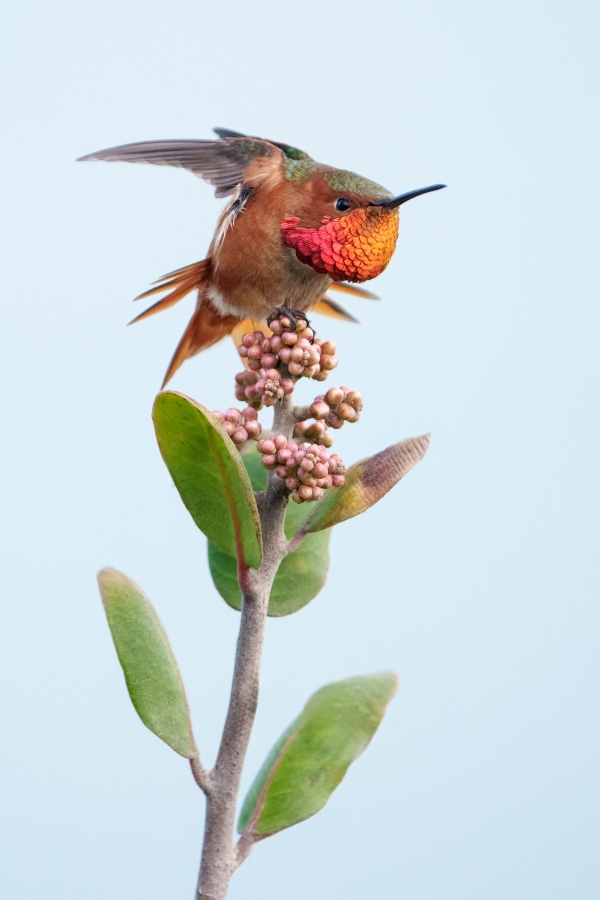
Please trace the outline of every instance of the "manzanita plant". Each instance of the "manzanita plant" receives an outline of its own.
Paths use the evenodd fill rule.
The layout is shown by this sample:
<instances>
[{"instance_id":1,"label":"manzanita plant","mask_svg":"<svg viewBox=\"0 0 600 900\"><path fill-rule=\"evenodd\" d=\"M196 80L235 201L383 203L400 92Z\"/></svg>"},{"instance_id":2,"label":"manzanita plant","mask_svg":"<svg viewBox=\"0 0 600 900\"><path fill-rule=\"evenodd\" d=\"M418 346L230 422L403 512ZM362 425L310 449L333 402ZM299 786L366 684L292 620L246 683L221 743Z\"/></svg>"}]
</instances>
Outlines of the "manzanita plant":
<instances>
[{"instance_id":1,"label":"manzanita plant","mask_svg":"<svg viewBox=\"0 0 600 900\"><path fill-rule=\"evenodd\" d=\"M372 738L397 687L397 675L389 672L363 675L332 683L318 690L274 744L242 804L237 823L238 841L234 841L235 819L242 770L257 707L262 647L267 616L286 616L298 611L319 593L327 576L331 528L375 505L425 454L430 435L407 439L347 468L337 454L328 452L333 443L331 430L359 420L363 402L361 395L345 386L329 388L309 405L294 405L294 393L300 378L324 381L337 364L335 344L315 338L307 322L292 322L283 311L271 322L269 336L260 331L244 335L238 351L246 366L236 377L236 398L246 406L212 413L190 397L168 390L157 395L152 415L160 452L181 497L197 527L207 536L209 567L218 592L241 616L229 706L215 766L205 770L194 737L183 681L163 627L148 598L132 579L113 569L102 569L98 578L108 622L133 706L146 726L189 762L195 781L206 796L206 821L196 900L225 899L231 877L256 843L317 813ZM268 431L258 420L258 410L273 407L273 423Z\"/></svg>"}]
</instances>

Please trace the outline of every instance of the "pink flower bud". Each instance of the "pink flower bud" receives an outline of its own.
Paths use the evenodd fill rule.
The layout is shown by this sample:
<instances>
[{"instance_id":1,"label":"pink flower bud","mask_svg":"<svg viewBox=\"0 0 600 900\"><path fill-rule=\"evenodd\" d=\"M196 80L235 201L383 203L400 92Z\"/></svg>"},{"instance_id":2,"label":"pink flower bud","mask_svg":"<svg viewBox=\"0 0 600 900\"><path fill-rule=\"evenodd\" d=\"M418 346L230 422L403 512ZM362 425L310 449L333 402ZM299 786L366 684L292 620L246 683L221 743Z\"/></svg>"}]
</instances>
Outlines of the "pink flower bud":
<instances>
[{"instance_id":1,"label":"pink flower bud","mask_svg":"<svg viewBox=\"0 0 600 900\"><path fill-rule=\"evenodd\" d=\"M344 399L344 392L338 387L332 387L325 393L325 401L332 407L337 407Z\"/></svg>"},{"instance_id":2,"label":"pink flower bud","mask_svg":"<svg viewBox=\"0 0 600 900\"><path fill-rule=\"evenodd\" d=\"M298 336L294 332L286 331L281 335L283 343L289 347L294 346L298 340Z\"/></svg>"},{"instance_id":3,"label":"pink flower bud","mask_svg":"<svg viewBox=\"0 0 600 900\"><path fill-rule=\"evenodd\" d=\"M217 410L212 412L212 414L218 421L222 423L225 421L225 417L223 412Z\"/></svg>"},{"instance_id":4,"label":"pink flower bud","mask_svg":"<svg viewBox=\"0 0 600 900\"><path fill-rule=\"evenodd\" d=\"M334 355L336 352L336 344L330 340L325 340L321 345L321 350L323 354L330 355Z\"/></svg>"},{"instance_id":5,"label":"pink flower bud","mask_svg":"<svg viewBox=\"0 0 600 900\"><path fill-rule=\"evenodd\" d=\"M362 411L363 407L363 398L362 394L356 391L349 391L344 399L348 403L358 412Z\"/></svg>"},{"instance_id":6,"label":"pink flower bud","mask_svg":"<svg viewBox=\"0 0 600 900\"><path fill-rule=\"evenodd\" d=\"M274 445L277 450L282 450L287 448L287 438L283 435L280 434L275 436L273 440Z\"/></svg>"},{"instance_id":7,"label":"pink flower bud","mask_svg":"<svg viewBox=\"0 0 600 900\"><path fill-rule=\"evenodd\" d=\"M269 326L271 330L274 335L281 335L282 331L283 331L280 319L274 319Z\"/></svg>"},{"instance_id":8,"label":"pink flower bud","mask_svg":"<svg viewBox=\"0 0 600 900\"><path fill-rule=\"evenodd\" d=\"M309 342L313 340L314 338L314 333L312 329L308 327L307 327L303 335Z\"/></svg>"},{"instance_id":9,"label":"pink flower bud","mask_svg":"<svg viewBox=\"0 0 600 900\"><path fill-rule=\"evenodd\" d=\"M337 414L339 418L345 421L351 422L355 422L358 418L358 414L354 408L348 403L344 401L337 406Z\"/></svg>"},{"instance_id":10,"label":"pink flower bud","mask_svg":"<svg viewBox=\"0 0 600 900\"><path fill-rule=\"evenodd\" d=\"M330 410L329 404L322 399L316 399L311 405L309 410L312 417L316 419L323 419L329 414Z\"/></svg>"},{"instance_id":11,"label":"pink flower bud","mask_svg":"<svg viewBox=\"0 0 600 900\"><path fill-rule=\"evenodd\" d=\"M333 478L332 479L332 486L335 487L340 487L344 484L345 480L345 475L334 475L329 477Z\"/></svg>"},{"instance_id":12,"label":"pink flower bud","mask_svg":"<svg viewBox=\"0 0 600 900\"><path fill-rule=\"evenodd\" d=\"M265 468L270 469L274 469L277 464L275 455L265 454L262 458L262 463Z\"/></svg>"},{"instance_id":13,"label":"pink flower bud","mask_svg":"<svg viewBox=\"0 0 600 900\"><path fill-rule=\"evenodd\" d=\"M245 334L242 339L242 346L247 349L253 346L255 342L253 334Z\"/></svg>"},{"instance_id":14,"label":"pink flower bud","mask_svg":"<svg viewBox=\"0 0 600 900\"><path fill-rule=\"evenodd\" d=\"M237 349L238 355L242 358L247 358L248 354L248 348L243 345L239 345Z\"/></svg>"},{"instance_id":15,"label":"pink flower bud","mask_svg":"<svg viewBox=\"0 0 600 900\"><path fill-rule=\"evenodd\" d=\"M321 487L317 486L316 486L312 488L312 500L314 501L319 500L323 493Z\"/></svg>"},{"instance_id":16,"label":"pink flower bud","mask_svg":"<svg viewBox=\"0 0 600 900\"><path fill-rule=\"evenodd\" d=\"M332 411L328 416L326 420L327 425L335 429L341 428L343 424L342 420Z\"/></svg>"},{"instance_id":17,"label":"pink flower bud","mask_svg":"<svg viewBox=\"0 0 600 900\"><path fill-rule=\"evenodd\" d=\"M244 427L240 426L233 431L231 436L233 441L237 445L243 445L248 439L248 433Z\"/></svg>"},{"instance_id":18,"label":"pink flower bud","mask_svg":"<svg viewBox=\"0 0 600 900\"><path fill-rule=\"evenodd\" d=\"M296 490L292 493L291 498L295 503L299 504L303 502L303 501L299 494L297 490Z\"/></svg>"},{"instance_id":19,"label":"pink flower bud","mask_svg":"<svg viewBox=\"0 0 600 900\"><path fill-rule=\"evenodd\" d=\"M227 434L231 436L234 430L234 426L231 422L227 421L223 421L223 427Z\"/></svg>"},{"instance_id":20,"label":"pink flower bud","mask_svg":"<svg viewBox=\"0 0 600 900\"><path fill-rule=\"evenodd\" d=\"M330 448L334 442L332 437L329 433L325 432L321 438L321 443L324 448Z\"/></svg>"},{"instance_id":21,"label":"pink flower bud","mask_svg":"<svg viewBox=\"0 0 600 900\"><path fill-rule=\"evenodd\" d=\"M259 360L263 356L261 347L255 344L249 348L248 353L248 358L254 360Z\"/></svg>"},{"instance_id":22,"label":"pink flower bud","mask_svg":"<svg viewBox=\"0 0 600 900\"><path fill-rule=\"evenodd\" d=\"M280 386L285 394L289 394L293 392L294 388L294 383L291 379L285 378L280 380Z\"/></svg>"},{"instance_id":23,"label":"pink flower bud","mask_svg":"<svg viewBox=\"0 0 600 900\"><path fill-rule=\"evenodd\" d=\"M238 409L234 408L228 408L225 413L225 420L232 423L236 426L242 423L242 417L241 413Z\"/></svg>"},{"instance_id":24,"label":"pink flower bud","mask_svg":"<svg viewBox=\"0 0 600 900\"><path fill-rule=\"evenodd\" d=\"M255 440L261 432L262 428L261 423L256 420L250 420L245 422L245 428L249 437Z\"/></svg>"},{"instance_id":25,"label":"pink flower bud","mask_svg":"<svg viewBox=\"0 0 600 900\"><path fill-rule=\"evenodd\" d=\"M302 485L296 490L301 499L305 501L312 499L312 487L306 485Z\"/></svg>"},{"instance_id":26,"label":"pink flower bud","mask_svg":"<svg viewBox=\"0 0 600 900\"><path fill-rule=\"evenodd\" d=\"M261 358L261 364L262 368L267 369L271 368L275 365L277 361L277 357L272 353L265 353Z\"/></svg>"},{"instance_id":27,"label":"pink flower bud","mask_svg":"<svg viewBox=\"0 0 600 900\"><path fill-rule=\"evenodd\" d=\"M304 371L304 368L301 363L289 362L288 367L290 374L298 376L302 375Z\"/></svg>"},{"instance_id":28,"label":"pink flower bud","mask_svg":"<svg viewBox=\"0 0 600 900\"><path fill-rule=\"evenodd\" d=\"M320 462L314 465L313 474L319 479L324 478L328 473L328 467L324 464Z\"/></svg>"},{"instance_id":29,"label":"pink flower bud","mask_svg":"<svg viewBox=\"0 0 600 900\"><path fill-rule=\"evenodd\" d=\"M329 372L319 367L319 371L312 375L313 380L320 382L327 380Z\"/></svg>"},{"instance_id":30,"label":"pink flower bud","mask_svg":"<svg viewBox=\"0 0 600 900\"><path fill-rule=\"evenodd\" d=\"M285 365L289 365L291 358L291 348L287 347L283 347L278 354L279 358Z\"/></svg>"},{"instance_id":31,"label":"pink flower bud","mask_svg":"<svg viewBox=\"0 0 600 900\"><path fill-rule=\"evenodd\" d=\"M258 442L257 447L260 452L269 455L274 455L276 451L274 442L270 439L266 439Z\"/></svg>"},{"instance_id":32,"label":"pink flower bud","mask_svg":"<svg viewBox=\"0 0 600 900\"><path fill-rule=\"evenodd\" d=\"M338 363L338 359L336 355L332 355L322 354L320 364L322 369L329 371L337 367Z\"/></svg>"},{"instance_id":33,"label":"pink flower bud","mask_svg":"<svg viewBox=\"0 0 600 900\"><path fill-rule=\"evenodd\" d=\"M283 479L286 479L288 472L285 466L283 465L278 465L275 470L277 476Z\"/></svg>"}]
</instances>

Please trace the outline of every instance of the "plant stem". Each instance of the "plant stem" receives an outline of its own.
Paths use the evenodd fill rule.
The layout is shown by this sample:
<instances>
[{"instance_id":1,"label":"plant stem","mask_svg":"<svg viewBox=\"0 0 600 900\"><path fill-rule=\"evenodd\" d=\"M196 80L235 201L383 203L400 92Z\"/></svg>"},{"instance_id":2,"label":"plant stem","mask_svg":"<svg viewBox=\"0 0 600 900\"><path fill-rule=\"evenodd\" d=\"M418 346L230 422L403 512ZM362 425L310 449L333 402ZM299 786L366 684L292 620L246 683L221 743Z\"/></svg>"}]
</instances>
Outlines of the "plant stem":
<instances>
[{"instance_id":1,"label":"plant stem","mask_svg":"<svg viewBox=\"0 0 600 900\"><path fill-rule=\"evenodd\" d=\"M232 874L248 853L248 847L239 852L233 843L235 814L243 766L258 704L260 670L268 605L272 584L281 561L288 551L283 528L288 497L280 488L281 483L269 472L266 492L256 495L261 522L263 546L262 562L258 569L239 568L238 576L243 595L241 618L229 705L216 763L207 780L206 789L207 799L204 840L196 900L224 900ZM291 438L295 420L291 398L287 395L274 408L274 430Z\"/></svg>"}]
</instances>

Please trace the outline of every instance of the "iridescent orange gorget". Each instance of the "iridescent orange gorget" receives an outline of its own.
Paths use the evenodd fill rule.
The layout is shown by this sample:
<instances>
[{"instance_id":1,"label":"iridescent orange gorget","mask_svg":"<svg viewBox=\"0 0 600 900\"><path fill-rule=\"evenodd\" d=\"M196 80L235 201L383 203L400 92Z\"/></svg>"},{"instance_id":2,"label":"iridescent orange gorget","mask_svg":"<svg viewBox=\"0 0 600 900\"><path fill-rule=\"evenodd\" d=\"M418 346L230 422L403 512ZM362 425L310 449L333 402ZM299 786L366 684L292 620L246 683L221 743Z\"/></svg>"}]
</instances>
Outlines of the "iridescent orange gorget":
<instances>
[{"instance_id":1,"label":"iridescent orange gorget","mask_svg":"<svg viewBox=\"0 0 600 900\"><path fill-rule=\"evenodd\" d=\"M287 216L280 225L284 245L294 249L299 260L312 266L317 272L328 275L334 281L362 282L374 278L386 268L394 252L399 230L399 210L376 206L369 206L354 210L346 216L332 219L325 217L319 229L298 227L299 217Z\"/></svg>"}]
</instances>

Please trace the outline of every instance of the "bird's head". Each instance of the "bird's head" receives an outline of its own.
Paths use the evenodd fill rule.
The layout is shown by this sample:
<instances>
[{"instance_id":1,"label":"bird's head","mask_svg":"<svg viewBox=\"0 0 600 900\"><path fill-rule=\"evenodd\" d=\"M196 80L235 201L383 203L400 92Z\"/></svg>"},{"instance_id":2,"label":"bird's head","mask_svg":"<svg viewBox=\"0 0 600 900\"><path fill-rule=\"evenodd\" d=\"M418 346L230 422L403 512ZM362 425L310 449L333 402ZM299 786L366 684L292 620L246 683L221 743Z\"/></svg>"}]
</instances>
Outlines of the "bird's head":
<instances>
[{"instance_id":1,"label":"bird's head","mask_svg":"<svg viewBox=\"0 0 600 900\"><path fill-rule=\"evenodd\" d=\"M294 250L298 259L322 274L326 274L334 281L364 282L377 276L386 268L394 252L399 230L399 206L416 196L445 187L438 184L396 196L374 182L350 172L323 166L307 178L300 163L297 176L302 188L296 193L295 208L279 224L284 245Z\"/></svg>"}]
</instances>

